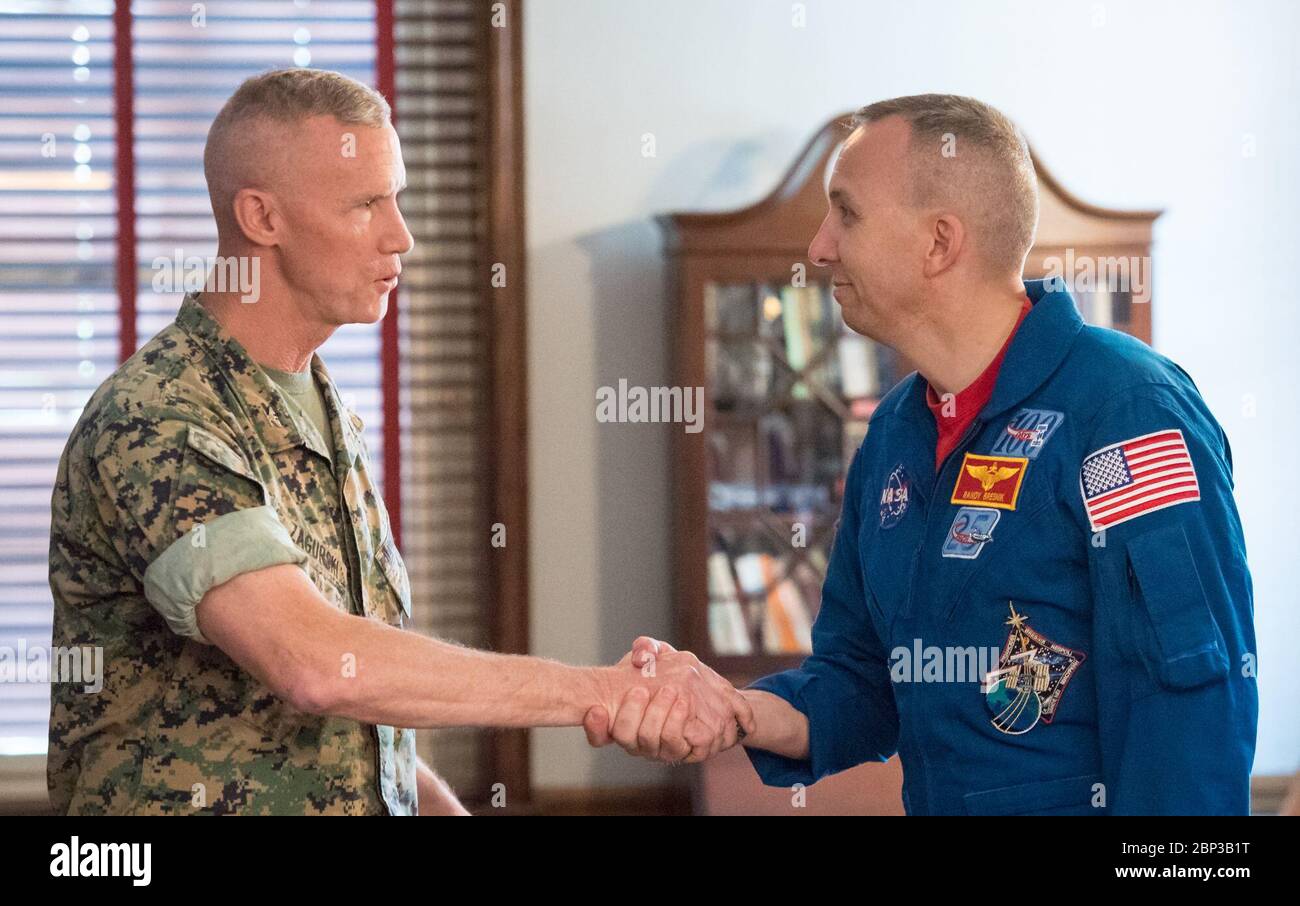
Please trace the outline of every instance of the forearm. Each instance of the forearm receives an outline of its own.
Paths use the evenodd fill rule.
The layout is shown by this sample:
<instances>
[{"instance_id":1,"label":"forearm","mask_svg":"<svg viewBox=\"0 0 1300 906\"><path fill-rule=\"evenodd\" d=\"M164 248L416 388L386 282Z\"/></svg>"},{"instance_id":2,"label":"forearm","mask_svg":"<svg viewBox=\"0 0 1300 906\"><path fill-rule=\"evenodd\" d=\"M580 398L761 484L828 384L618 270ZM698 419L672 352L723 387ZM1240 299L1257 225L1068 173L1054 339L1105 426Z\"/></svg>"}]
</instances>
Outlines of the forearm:
<instances>
[{"instance_id":1,"label":"forearm","mask_svg":"<svg viewBox=\"0 0 1300 906\"><path fill-rule=\"evenodd\" d=\"M809 750L807 717L783 698L764 691L746 689L741 691L754 710L756 730L742 741L744 746L767 751L793 759L807 759Z\"/></svg>"},{"instance_id":2,"label":"forearm","mask_svg":"<svg viewBox=\"0 0 1300 906\"><path fill-rule=\"evenodd\" d=\"M386 626L364 618L340 614L314 639L311 674L317 677L320 702L326 712L370 723L409 727L485 726L498 727L580 726L587 710L601 700L597 685L597 668L573 667L541 658L500 654L466 648ZM340 668L350 657L355 665L354 676Z\"/></svg>"},{"instance_id":3,"label":"forearm","mask_svg":"<svg viewBox=\"0 0 1300 906\"><path fill-rule=\"evenodd\" d=\"M300 709L350 718L367 723L416 728L460 726L579 726L588 708L602 701L611 668L577 668L544 659L471 650L338 611L325 601L296 566L278 566L240 576L210 591L198 607L198 619L203 634L245 669Z\"/></svg>"},{"instance_id":4,"label":"forearm","mask_svg":"<svg viewBox=\"0 0 1300 906\"><path fill-rule=\"evenodd\" d=\"M417 785L419 812L420 816L469 816L470 814L459 801L443 779L438 776L423 760L417 758Z\"/></svg>"}]
</instances>

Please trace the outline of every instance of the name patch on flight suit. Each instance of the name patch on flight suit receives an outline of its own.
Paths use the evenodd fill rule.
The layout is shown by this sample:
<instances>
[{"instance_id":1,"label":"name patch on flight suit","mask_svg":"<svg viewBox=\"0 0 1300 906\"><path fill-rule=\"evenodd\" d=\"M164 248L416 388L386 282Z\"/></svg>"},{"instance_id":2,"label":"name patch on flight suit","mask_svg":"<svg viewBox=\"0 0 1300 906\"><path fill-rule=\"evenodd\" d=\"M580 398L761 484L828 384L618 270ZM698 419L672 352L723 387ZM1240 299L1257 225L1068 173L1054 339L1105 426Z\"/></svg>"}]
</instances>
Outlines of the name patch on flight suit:
<instances>
[{"instance_id":1,"label":"name patch on flight suit","mask_svg":"<svg viewBox=\"0 0 1300 906\"><path fill-rule=\"evenodd\" d=\"M1024 457L998 457L966 453L951 498L953 504L1014 510L1029 460Z\"/></svg>"}]
</instances>

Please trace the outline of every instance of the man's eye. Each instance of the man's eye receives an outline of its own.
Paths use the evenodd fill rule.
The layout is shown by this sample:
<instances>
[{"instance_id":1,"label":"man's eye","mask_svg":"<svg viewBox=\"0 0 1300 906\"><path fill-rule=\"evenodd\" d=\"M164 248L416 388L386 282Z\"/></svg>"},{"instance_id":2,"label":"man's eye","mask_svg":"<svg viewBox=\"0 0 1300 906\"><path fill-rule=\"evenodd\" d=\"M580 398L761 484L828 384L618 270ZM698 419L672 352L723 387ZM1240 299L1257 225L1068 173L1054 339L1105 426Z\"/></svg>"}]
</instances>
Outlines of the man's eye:
<instances>
[{"instance_id":1,"label":"man's eye","mask_svg":"<svg viewBox=\"0 0 1300 906\"><path fill-rule=\"evenodd\" d=\"M851 211L845 207L841 205L839 209L841 214L841 219L846 222L850 219L853 215Z\"/></svg>"}]
</instances>

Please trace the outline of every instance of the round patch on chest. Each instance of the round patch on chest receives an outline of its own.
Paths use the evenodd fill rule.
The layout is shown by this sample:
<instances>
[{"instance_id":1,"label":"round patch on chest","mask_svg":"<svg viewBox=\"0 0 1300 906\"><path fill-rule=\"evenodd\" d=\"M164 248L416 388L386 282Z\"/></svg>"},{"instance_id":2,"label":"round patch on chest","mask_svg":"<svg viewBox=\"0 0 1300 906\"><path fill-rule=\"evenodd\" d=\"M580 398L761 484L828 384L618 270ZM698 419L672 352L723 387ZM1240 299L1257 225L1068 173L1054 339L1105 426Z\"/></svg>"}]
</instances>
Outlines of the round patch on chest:
<instances>
[{"instance_id":1,"label":"round patch on chest","mask_svg":"<svg viewBox=\"0 0 1300 906\"><path fill-rule=\"evenodd\" d=\"M906 469L900 464L890 474L882 491L880 505L880 527L886 529L891 528L899 522L905 514L909 503L911 482Z\"/></svg>"}]
</instances>

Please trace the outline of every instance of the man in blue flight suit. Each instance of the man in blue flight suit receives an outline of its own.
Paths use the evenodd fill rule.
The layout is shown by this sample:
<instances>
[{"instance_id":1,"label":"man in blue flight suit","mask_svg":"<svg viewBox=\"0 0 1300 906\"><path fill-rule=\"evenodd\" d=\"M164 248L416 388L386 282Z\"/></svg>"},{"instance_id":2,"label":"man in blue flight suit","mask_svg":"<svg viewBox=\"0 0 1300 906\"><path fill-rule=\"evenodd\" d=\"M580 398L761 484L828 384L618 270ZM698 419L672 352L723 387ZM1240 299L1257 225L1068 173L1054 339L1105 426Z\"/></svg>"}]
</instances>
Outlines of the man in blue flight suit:
<instances>
[{"instance_id":1,"label":"man in blue flight suit","mask_svg":"<svg viewBox=\"0 0 1300 906\"><path fill-rule=\"evenodd\" d=\"M762 678L744 693L754 707L757 729L742 741L765 784L791 786L899 753L904 771L903 799L908 814L1247 814L1257 719L1252 593L1241 526L1232 497L1231 453L1226 438L1187 373L1137 340L1083 323L1069 294L1052 281L1021 282L1020 274L1037 225L1036 181L1024 138L1001 113L971 98L927 94L881 102L859 110L829 183L830 209L809 250L811 260L830 269L847 326L893 347L919 368L881 400L850 469L810 657L797 669ZM593 745L617 741L630 752L669 761L694 759L667 691L624 703L611 729L597 710L585 724ZM634 664L670 646L643 637L634 646Z\"/></svg>"}]
</instances>

